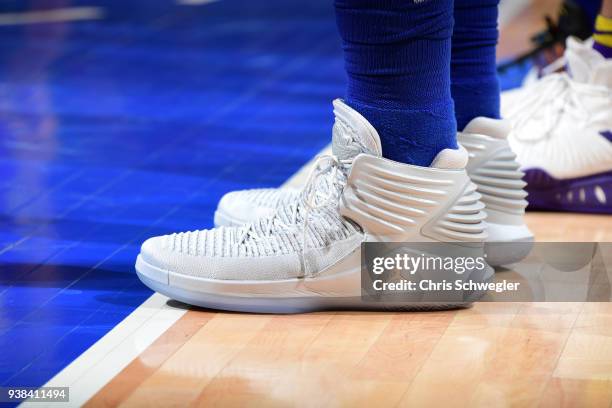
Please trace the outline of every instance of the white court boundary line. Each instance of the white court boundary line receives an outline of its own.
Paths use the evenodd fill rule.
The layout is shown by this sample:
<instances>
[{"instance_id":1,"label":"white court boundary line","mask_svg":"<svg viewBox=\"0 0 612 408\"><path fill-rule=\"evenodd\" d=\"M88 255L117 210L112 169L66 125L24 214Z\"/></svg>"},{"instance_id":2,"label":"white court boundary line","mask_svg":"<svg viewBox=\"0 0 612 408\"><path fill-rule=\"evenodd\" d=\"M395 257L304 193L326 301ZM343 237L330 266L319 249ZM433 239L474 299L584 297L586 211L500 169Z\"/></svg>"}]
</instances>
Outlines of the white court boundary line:
<instances>
[{"instance_id":1,"label":"white court boundary line","mask_svg":"<svg viewBox=\"0 0 612 408\"><path fill-rule=\"evenodd\" d=\"M108 333L43 386L48 387L70 387L69 394L69 403L59 403L23 402L20 407L34 407L81 406L146 349L179 319L185 314L187 310L171 307L166 304L168 297L155 293Z\"/></svg>"},{"instance_id":2,"label":"white court boundary line","mask_svg":"<svg viewBox=\"0 0 612 408\"><path fill-rule=\"evenodd\" d=\"M80 406L85 403L126 367L185 314L188 310L171 307L166 304L168 297L155 293L108 333L43 386L50 387L70 387L70 401L66 403L57 403L24 402L20 407L37 407ZM508 23L530 4L531 0L502 0L500 6L500 28ZM286 188L298 188L303 185L317 157L315 157L303 166L280 187ZM328 144L317 156L330 153L332 147ZM211 0L184 0L197 2Z\"/></svg>"},{"instance_id":3,"label":"white court boundary line","mask_svg":"<svg viewBox=\"0 0 612 408\"><path fill-rule=\"evenodd\" d=\"M31 11L11 13L0 13L0 26L23 25L30 24L53 23L73 21L89 20L100 19L104 17L104 9L97 7L74 7L70 8L59 8L55 9Z\"/></svg>"}]
</instances>

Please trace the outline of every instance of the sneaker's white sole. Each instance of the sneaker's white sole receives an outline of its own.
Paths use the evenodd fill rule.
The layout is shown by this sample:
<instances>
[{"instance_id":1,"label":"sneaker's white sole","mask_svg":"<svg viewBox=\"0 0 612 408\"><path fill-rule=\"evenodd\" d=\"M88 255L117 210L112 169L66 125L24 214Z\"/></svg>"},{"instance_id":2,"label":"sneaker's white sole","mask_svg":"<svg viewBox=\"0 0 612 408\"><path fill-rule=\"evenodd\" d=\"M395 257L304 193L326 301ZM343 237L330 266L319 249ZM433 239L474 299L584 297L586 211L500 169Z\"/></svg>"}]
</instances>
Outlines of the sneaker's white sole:
<instances>
[{"instance_id":1,"label":"sneaker's white sole","mask_svg":"<svg viewBox=\"0 0 612 408\"><path fill-rule=\"evenodd\" d=\"M488 222L487 225L490 240L486 242L484 250L487 257L487 262L494 267L511 264L519 262L527 256L532 249L534 239L533 235L526 225L508 225ZM234 217L219 207L214 214L214 219L215 227L224 226L238 226L243 225L249 221ZM510 242L510 245L505 244Z\"/></svg>"},{"instance_id":2,"label":"sneaker's white sole","mask_svg":"<svg viewBox=\"0 0 612 408\"><path fill-rule=\"evenodd\" d=\"M158 293L187 304L207 308L242 312L265 313L299 313L326 310L336 310L341 309L383 311L387 310L406 311L420 311L443 310L468 307L471 303L483 296L485 292L473 292L462 302L425 302L417 301L395 302L366 302L359 296L337 296L321 290L309 290L306 279L297 279L261 281L216 280L178 274L157 267L148 263L139 255L136 262L137 275L144 284ZM488 268L477 281L488 282L493 276L493 268ZM341 285L328 279L327 283L332 287ZM347 279L347 274L343 274L337 280ZM357 267L351 274L361 274ZM360 276L352 276L348 279L360 279Z\"/></svg>"}]
</instances>

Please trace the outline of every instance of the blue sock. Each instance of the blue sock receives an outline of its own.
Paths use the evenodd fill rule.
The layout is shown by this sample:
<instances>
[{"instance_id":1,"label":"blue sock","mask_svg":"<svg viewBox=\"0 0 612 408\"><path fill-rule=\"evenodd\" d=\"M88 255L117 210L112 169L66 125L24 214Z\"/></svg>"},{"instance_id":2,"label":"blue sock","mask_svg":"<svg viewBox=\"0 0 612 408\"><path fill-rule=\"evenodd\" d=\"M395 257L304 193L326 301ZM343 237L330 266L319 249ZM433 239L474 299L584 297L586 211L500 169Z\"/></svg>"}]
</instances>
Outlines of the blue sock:
<instances>
[{"instance_id":1,"label":"blue sock","mask_svg":"<svg viewBox=\"0 0 612 408\"><path fill-rule=\"evenodd\" d=\"M454 102L458 130L462 130L474 117L483 116L496 119L500 117L500 88L496 65L496 46L498 38L497 18L499 0L455 0L454 10L455 24L452 40L451 75L451 89Z\"/></svg>"},{"instance_id":2,"label":"blue sock","mask_svg":"<svg viewBox=\"0 0 612 408\"><path fill-rule=\"evenodd\" d=\"M446 148L457 148L456 137L456 127L450 90L450 55L453 20L452 14L453 0L334 0L338 27L343 41L345 64L348 77L347 104L362 114L379 132L384 157L395 161L428 167L439 152Z\"/></svg>"}]
</instances>

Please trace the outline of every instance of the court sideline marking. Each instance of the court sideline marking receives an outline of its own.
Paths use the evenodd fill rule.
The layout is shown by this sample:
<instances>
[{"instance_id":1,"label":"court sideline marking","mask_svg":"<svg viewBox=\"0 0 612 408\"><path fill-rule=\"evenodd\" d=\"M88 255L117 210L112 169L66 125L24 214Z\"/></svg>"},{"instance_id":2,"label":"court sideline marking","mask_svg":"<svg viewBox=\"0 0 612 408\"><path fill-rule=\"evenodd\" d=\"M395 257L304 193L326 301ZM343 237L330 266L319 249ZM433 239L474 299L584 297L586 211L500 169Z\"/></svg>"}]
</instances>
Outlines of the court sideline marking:
<instances>
[{"instance_id":1,"label":"court sideline marking","mask_svg":"<svg viewBox=\"0 0 612 408\"><path fill-rule=\"evenodd\" d=\"M70 387L70 406L81 406L86 402L114 377L136 358L188 311L167 305L168 297L155 293L108 333L45 384L46 387ZM507 24L525 8L529 5L531 0L506 0L501 2L499 13L500 28ZM297 188L303 185L317 157L307 163L282 185L282 187ZM31 407L58 406L51 403L47 404L24 402L20 407ZM331 148L329 144L317 156L330 154ZM211 1L209 0L185 0L189 1Z\"/></svg>"}]
</instances>

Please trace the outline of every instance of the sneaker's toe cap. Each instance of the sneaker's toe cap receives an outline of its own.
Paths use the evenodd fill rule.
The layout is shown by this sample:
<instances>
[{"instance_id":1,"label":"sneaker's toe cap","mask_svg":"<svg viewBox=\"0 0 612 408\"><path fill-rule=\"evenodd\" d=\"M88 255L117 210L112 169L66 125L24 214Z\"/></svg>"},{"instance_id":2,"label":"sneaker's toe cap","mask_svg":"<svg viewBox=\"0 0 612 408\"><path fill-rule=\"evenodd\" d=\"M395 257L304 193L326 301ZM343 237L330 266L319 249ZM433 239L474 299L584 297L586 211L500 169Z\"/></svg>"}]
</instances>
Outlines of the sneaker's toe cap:
<instances>
[{"instance_id":1,"label":"sneaker's toe cap","mask_svg":"<svg viewBox=\"0 0 612 408\"><path fill-rule=\"evenodd\" d=\"M141 246L140 256L144 262L155 268L171 271L177 273L183 273L189 264L199 262L204 264L205 257L198 257L192 254L195 250L194 246L198 239L197 234L199 232L195 231L154 237L147 239Z\"/></svg>"},{"instance_id":2,"label":"sneaker's toe cap","mask_svg":"<svg viewBox=\"0 0 612 408\"><path fill-rule=\"evenodd\" d=\"M192 279L243 280L268 280L292 278L298 276L301 270L300 261L298 255L294 253L255 257L243 256L224 256L220 254L203 254L195 250L195 243L203 241L202 232L196 231L149 238L142 244L141 251L136 264L137 271L148 278L166 284L172 285L172 281L187 278Z\"/></svg>"},{"instance_id":3,"label":"sneaker's toe cap","mask_svg":"<svg viewBox=\"0 0 612 408\"><path fill-rule=\"evenodd\" d=\"M149 238L142 244L137 267L140 266L139 272L156 277L162 276L162 281L169 280L166 276L170 274L179 275L198 275L206 278L213 271L214 257L198 256L193 253L188 253L193 244L197 242L197 232L183 232L183 233L160 236Z\"/></svg>"},{"instance_id":4,"label":"sneaker's toe cap","mask_svg":"<svg viewBox=\"0 0 612 408\"><path fill-rule=\"evenodd\" d=\"M147 263L160 268L167 268L169 259L170 253L166 248L165 242L166 238L165 236L156 236L148 239L141 245L140 256Z\"/></svg>"}]
</instances>

